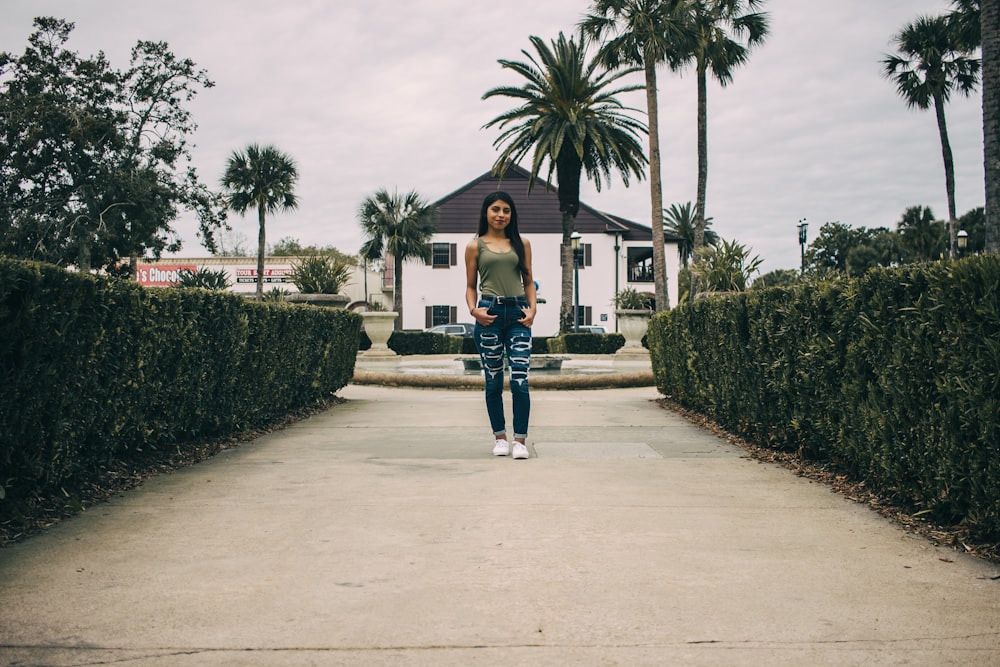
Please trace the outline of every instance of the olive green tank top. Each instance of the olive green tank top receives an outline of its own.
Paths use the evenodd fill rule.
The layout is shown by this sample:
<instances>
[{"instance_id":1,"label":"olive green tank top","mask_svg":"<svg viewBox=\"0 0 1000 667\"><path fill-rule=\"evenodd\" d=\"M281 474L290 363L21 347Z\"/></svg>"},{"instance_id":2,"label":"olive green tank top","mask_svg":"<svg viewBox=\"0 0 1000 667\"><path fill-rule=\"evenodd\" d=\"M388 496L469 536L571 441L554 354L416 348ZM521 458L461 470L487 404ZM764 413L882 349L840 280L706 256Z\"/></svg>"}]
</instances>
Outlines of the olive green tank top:
<instances>
[{"instance_id":1,"label":"olive green tank top","mask_svg":"<svg viewBox=\"0 0 1000 667\"><path fill-rule=\"evenodd\" d=\"M500 253L490 250L481 238L478 238L478 270L480 281L480 290L483 295L492 296L521 296L525 295L521 273L517 268L518 260L517 254L513 249Z\"/></svg>"}]
</instances>

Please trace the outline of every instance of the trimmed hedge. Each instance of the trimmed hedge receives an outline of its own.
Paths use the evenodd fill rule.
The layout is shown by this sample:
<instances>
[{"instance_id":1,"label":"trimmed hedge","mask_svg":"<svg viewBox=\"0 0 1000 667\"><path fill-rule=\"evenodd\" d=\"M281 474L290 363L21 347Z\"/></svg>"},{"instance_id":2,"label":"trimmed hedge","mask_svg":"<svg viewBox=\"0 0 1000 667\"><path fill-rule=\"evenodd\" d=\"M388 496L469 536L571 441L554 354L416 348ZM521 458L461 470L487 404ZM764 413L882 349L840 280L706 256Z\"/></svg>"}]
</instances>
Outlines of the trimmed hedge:
<instances>
[{"instance_id":1,"label":"trimmed hedge","mask_svg":"<svg viewBox=\"0 0 1000 667\"><path fill-rule=\"evenodd\" d=\"M49 493L94 479L101 469L115 462L145 460L184 445L263 426L344 387L352 377L362 318L344 310L255 302L234 294L196 289L145 289L133 283L71 273L54 266L0 259L0 376L5 390L0 395L0 487L6 494L5 509L11 510L11 501Z\"/></svg>"},{"instance_id":2,"label":"trimmed hedge","mask_svg":"<svg viewBox=\"0 0 1000 667\"><path fill-rule=\"evenodd\" d=\"M875 488L931 513L938 522L965 522L980 539L1000 540L1000 257L992 256L872 271L855 280L748 292L699 300L652 317L648 338L658 391L691 408L710 415L724 427L752 441L829 461Z\"/></svg>"},{"instance_id":3,"label":"trimmed hedge","mask_svg":"<svg viewBox=\"0 0 1000 667\"><path fill-rule=\"evenodd\" d=\"M556 354L612 354L625 345L625 337L618 333L603 334L597 333L566 333L548 339L547 347L549 352Z\"/></svg>"}]
</instances>

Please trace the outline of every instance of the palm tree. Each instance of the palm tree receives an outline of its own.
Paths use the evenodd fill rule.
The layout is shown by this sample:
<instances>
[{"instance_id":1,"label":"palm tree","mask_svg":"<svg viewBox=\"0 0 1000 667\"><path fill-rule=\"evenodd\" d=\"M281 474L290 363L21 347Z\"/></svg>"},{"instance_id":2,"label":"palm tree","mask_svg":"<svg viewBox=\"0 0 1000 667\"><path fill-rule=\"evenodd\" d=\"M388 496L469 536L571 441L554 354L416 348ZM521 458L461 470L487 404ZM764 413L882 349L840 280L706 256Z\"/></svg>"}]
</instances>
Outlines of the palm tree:
<instances>
[{"instance_id":1,"label":"palm tree","mask_svg":"<svg viewBox=\"0 0 1000 667\"><path fill-rule=\"evenodd\" d=\"M672 235L681 239L678 250L683 267L687 267L695 249L695 220L691 201L682 205L672 204L669 209L664 209L664 230ZM713 231L708 229L713 219L710 217L705 220L703 236L704 244L710 246L717 246L719 239L718 235Z\"/></svg>"},{"instance_id":2,"label":"palm tree","mask_svg":"<svg viewBox=\"0 0 1000 667\"><path fill-rule=\"evenodd\" d=\"M697 84L697 134L698 168L695 219L694 250L706 245L705 233L706 221L705 215L708 171L707 138L707 78L709 71L723 88L732 81L734 69L747 62L750 50L766 38L769 28L768 14L757 11L763 4L763 0L687 0L685 16L689 23L689 39L683 51L671 57L671 68L677 70L691 62L695 64ZM694 254L696 262L699 254Z\"/></svg>"},{"instance_id":3,"label":"palm tree","mask_svg":"<svg viewBox=\"0 0 1000 667\"><path fill-rule=\"evenodd\" d=\"M681 0L594 0L589 13L580 24L580 31L599 40L606 39L596 57L612 70L624 64L642 67L644 74L648 125L652 238L656 308L661 311L667 307L665 247L663 235L663 214L662 185L658 115L656 66L667 61L670 54L684 35L683 24L678 15L678 9L683 4Z\"/></svg>"},{"instance_id":4,"label":"palm tree","mask_svg":"<svg viewBox=\"0 0 1000 667\"><path fill-rule=\"evenodd\" d=\"M967 96L974 91L979 81L980 62L970 56L951 27L947 16L923 16L906 26L892 38L899 51L898 55L887 55L883 61L883 74L896 84L897 91L909 106L925 110L933 105L936 115L944 163L949 222L949 256L954 258L957 252L956 239L957 232L953 157L948 136L945 114L945 105L954 91Z\"/></svg>"},{"instance_id":5,"label":"palm tree","mask_svg":"<svg viewBox=\"0 0 1000 667\"><path fill-rule=\"evenodd\" d=\"M940 221L936 221L933 212L929 207L921 206L911 206L905 210L897 226L902 246L906 249L908 261L923 262L932 261L940 257L945 245L943 238L945 234L943 225Z\"/></svg>"},{"instance_id":6,"label":"palm tree","mask_svg":"<svg viewBox=\"0 0 1000 667\"><path fill-rule=\"evenodd\" d=\"M982 49L984 152L986 233L985 249L987 253L1000 254L1000 0L955 0L960 12L963 4L971 3L979 7L979 43Z\"/></svg>"},{"instance_id":7,"label":"palm tree","mask_svg":"<svg viewBox=\"0 0 1000 667\"><path fill-rule=\"evenodd\" d=\"M241 215L253 208L257 209L259 226L258 241L256 299L263 300L264 257L266 248L265 219L267 214L282 210L286 211L296 209L299 201L293 191L298 178L297 168L292 158L271 145L261 147L256 144L249 144L243 152L235 151L229 157L221 183L225 191L227 207Z\"/></svg>"},{"instance_id":8,"label":"palm tree","mask_svg":"<svg viewBox=\"0 0 1000 667\"><path fill-rule=\"evenodd\" d=\"M639 89L637 85L614 87L621 78L637 71L633 68L613 72L605 70L596 60L588 63L586 38L568 39L561 33L549 46L537 36L530 37L538 58L522 50L529 62L499 61L503 67L515 71L528 81L521 87L503 86L488 90L482 97L504 96L521 100L523 104L489 121L484 127L498 126L502 130L494 145L503 147L493 167L493 172L501 174L511 162L516 163L533 150L529 187L533 185L544 162L548 162L548 183L555 172L562 218L562 271L560 317L560 331L567 332L573 325L572 306L573 257L570 239L580 205L579 197L581 177L584 172L600 191L604 180L610 181L612 171L618 171L627 187L631 175L641 179L646 162L638 135L646 131L645 125L626 113L633 110L622 105L615 95Z\"/></svg>"},{"instance_id":9,"label":"palm tree","mask_svg":"<svg viewBox=\"0 0 1000 667\"><path fill-rule=\"evenodd\" d=\"M403 262L413 259L429 261L431 257L430 242L436 230L437 208L427 203L415 190L403 195L380 189L372 195L364 199L358 210L358 219L366 239L361 248L361 256L367 261L383 259L386 254L393 256L393 308L398 314L394 327L401 330L403 321L402 288Z\"/></svg>"}]
</instances>

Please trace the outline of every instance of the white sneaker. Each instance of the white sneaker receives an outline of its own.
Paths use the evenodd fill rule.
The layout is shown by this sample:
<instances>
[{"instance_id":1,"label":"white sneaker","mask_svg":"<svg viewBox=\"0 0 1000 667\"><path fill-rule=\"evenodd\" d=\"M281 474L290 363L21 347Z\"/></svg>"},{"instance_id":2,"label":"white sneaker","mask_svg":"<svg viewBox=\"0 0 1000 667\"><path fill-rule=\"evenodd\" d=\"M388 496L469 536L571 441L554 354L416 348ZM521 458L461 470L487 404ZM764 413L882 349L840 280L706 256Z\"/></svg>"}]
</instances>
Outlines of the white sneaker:
<instances>
[{"instance_id":1,"label":"white sneaker","mask_svg":"<svg viewBox=\"0 0 1000 667\"><path fill-rule=\"evenodd\" d=\"M529 451L525 444L515 441L513 448L513 459L525 459L529 458Z\"/></svg>"},{"instance_id":2,"label":"white sneaker","mask_svg":"<svg viewBox=\"0 0 1000 667\"><path fill-rule=\"evenodd\" d=\"M498 439L495 441L495 445L492 451L494 456L507 456L510 452L510 446L507 440L503 439Z\"/></svg>"}]
</instances>

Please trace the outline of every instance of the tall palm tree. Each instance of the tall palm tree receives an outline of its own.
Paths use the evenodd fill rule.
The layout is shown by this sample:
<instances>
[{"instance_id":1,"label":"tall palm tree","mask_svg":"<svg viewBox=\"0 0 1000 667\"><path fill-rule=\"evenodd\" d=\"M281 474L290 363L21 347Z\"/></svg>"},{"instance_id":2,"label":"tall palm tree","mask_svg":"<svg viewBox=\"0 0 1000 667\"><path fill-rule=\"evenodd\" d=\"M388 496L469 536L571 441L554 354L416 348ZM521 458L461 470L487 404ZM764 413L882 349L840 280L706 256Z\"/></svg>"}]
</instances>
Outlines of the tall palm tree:
<instances>
[{"instance_id":1,"label":"tall palm tree","mask_svg":"<svg viewBox=\"0 0 1000 667\"><path fill-rule=\"evenodd\" d=\"M732 81L735 68L747 62L750 50L765 40L769 30L769 19L767 13L758 11L765 0L687 0L684 15L688 22L688 40L683 51L674 54L670 61L671 68L677 70L691 62L695 64L697 84L697 135L698 169L695 215L694 250L705 246L705 219L708 170L707 129L707 80L709 71L723 88ZM698 261L699 256L696 252L693 257Z\"/></svg>"},{"instance_id":2,"label":"tall palm tree","mask_svg":"<svg viewBox=\"0 0 1000 667\"><path fill-rule=\"evenodd\" d=\"M695 249L695 219L691 201L684 204L672 204L668 209L664 209L664 231L681 239L678 250L683 267L687 267ZM704 222L704 230L703 235L704 245L717 246L719 242L719 238L716 232L708 229L713 219L709 217Z\"/></svg>"},{"instance_id":3,"label":"tall palm tree","mask_svg":"<svg viewBox=\"0 0 1000 667\"><path fill-rule=\"evenodd\" d=\"M582 33L604 41L596 56L607 66L613 69L625 64L641 67L644 73L648 126L651 208L651 220L656 308L660 310L667 308L665 245L663 235L663 209L656 66L665 62L680 39L684 36L683 23L678 15L678 10L683 4L682 0L594 0L589 13L581 22L579 27Z\"/></svg>"},{"instance_id":4,"label":"tall palm tree","mask_svg":"<svg viewBox=\"0 0 1000 667\"><path fill-rule=\"evenodd\" d=\"M949 222L949 256L953 258L957 255L956 236L957 231L953 156L948 137L945 107L953 91L967 96L974 91L979 82L980 62L969 54L951 27L947 16L923 16L906 25L893 38L899 54L887 55L883 62L883 74L896 84L897 91L909 106L925 110L933 105L936 115L944 163Z\"/></svg>"},{"instance_id":5,"label":"tall palm tree","mask_svg":"<svg viewBox=\"0 0 1000 667\"><path fill-rule=\"evenodd\" d=\"M263 300L264 257L266 246L265 223L267 214L296 209L299 201L293 191L298 178L298 171L293 159L272 145L262 146L251 144L243 151L234 151L227 161L225 172L221 180L227 207L241 215L253 208L257 209L259 226L258 237L256 299Z\"/></svg>"},{"instance_id":6,"label":"tall palm tree","mask_svg":"<svg viewBox=\"0 0 1000 667\"><path fill-rule=\"evenodd\" d=\"M645 125L628 114L633 109L623 106L616 95L642 88L637 85L618 86L618 80L638 70L632 68L613 72L607 70L596 60L588 62L586 38L578 42L561 34L549 45L536 36L530 37L538 58L523 50L528 62L500 60L500 65L525 77L526 83L522 87L502 86L487 91L482 98L502 96L518 99L523 104L492 119L484 127L498 126L502 130L494 145L503 147L493 167L494 173L502 173L510 162L516 163L533 150L529 187L533 185L543 164L547 162L549 183L555 172L562 218L562 270L560 316L560 331L567 332L573 325L572 304L573 257L570 239L580 205L580 181L584 172L600 191L603 181L610 181L612 171L618 171L627 187L631 175L641 179L646 162L639 136L646 131Z\"/></svg>"},{"instance_id":7,"label":"tall palm tree","mask_svg":"<svg viewBox=\"0 0 1000 667\"><path fill-rule=\"evenodd\" d=\"M386 189L380 189L372 195L364 199L359 208L357 217L366 240L361 247L361 255L367 261L384 259L387 253L393 257L393 308L399 315L395 322L395 329L401 329L403 324L402 285L403 263L414 258L429 262L431 256L430 242L436 230L437 208L425 202L415 190L403 195L394 192L390 194Z\"/></svg>"},{"instance_id":8,"label":"tall palm tree","mask_svg":"<svg viewBox=\"0 0 1000 667\"><path fill-rule=\"evenodd\" d=\"M987 253L1000 254L1000 0L980 0L980 42L982 50L984 151L986 236L985 248Z\"/></svg>"}]
</instances>

